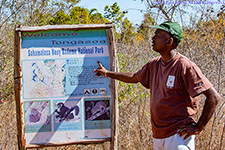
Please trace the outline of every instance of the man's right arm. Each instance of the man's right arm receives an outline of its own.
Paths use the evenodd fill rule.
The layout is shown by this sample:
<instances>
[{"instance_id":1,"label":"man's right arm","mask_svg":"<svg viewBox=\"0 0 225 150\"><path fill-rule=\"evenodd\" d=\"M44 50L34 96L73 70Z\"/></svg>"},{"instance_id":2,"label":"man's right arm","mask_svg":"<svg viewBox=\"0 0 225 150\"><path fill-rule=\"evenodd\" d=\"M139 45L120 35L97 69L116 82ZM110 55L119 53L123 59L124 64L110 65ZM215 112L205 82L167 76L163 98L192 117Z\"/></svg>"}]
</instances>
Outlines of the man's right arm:
<instances>
[{"instance_id":1,"label":"man's right arm","mask_svg":"<svg viewBox=\"0 0 225 150\"><path fill-rule=\"evenodd\" d=\"M94 73L95 71L97 76L103 75L105 77L109 77L113 79L119 80L127 83L137 83L138 81L137 77L135 73L127 73L115 72L106 70L101 64L101 63L97 61L97 62L99 66L100 67L96 69L95 68Z\"/></svg>"}]
</instances>

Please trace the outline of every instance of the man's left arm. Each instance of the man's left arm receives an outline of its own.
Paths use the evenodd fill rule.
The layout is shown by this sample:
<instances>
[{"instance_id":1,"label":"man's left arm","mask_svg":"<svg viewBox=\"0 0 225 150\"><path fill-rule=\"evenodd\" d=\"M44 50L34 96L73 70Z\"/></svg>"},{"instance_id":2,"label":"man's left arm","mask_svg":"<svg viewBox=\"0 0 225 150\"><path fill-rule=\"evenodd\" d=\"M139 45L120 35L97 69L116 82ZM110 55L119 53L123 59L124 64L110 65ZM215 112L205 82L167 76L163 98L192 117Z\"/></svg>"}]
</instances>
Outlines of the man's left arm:
<instances>
[{"instance_id":1,"label":"man's left arm","mask_svg":"<svg viewBox=\"0 0 225 150\"><path fill-rule=\"evenodd\" d=\"M213 87L209 89L203 92L203 93L206 97L206 98L202 113L200 117L198 122L195 124L189 124L182 126L178 133L181 136L185 135L184 139L187 139L189 136L199 134L203 129L206 125L212 116L215 111L217 105L221 97L220 96L217 91L216 91L214 87Z\"/></svg>"}]
</instances>

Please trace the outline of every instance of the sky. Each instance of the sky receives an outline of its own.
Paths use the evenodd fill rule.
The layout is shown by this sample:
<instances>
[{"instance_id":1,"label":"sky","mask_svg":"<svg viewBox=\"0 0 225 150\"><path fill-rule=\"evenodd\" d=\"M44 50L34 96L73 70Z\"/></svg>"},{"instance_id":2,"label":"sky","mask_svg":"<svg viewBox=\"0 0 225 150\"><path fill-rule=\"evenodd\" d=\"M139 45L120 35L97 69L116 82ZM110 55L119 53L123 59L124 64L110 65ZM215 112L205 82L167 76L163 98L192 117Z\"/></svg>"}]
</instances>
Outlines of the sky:
<instances>
[{"instance_id":1,"label":"sky","mask_svg":"<svg viewBox=\"0 0 225 150\"><path fill-rule=\"evenodd\" d=\"M98 12L104 15L104 7L107 5L111 6L113 3L117 2L118 6L119 6L121 11L129 11L125 15L131 22L134 25L138 24L139 26L144 19L144 14L146 10L146 8L145 3L141 2L141 0L81 0L81 1L79 4L78 2L78 6L89 9L89 10L95 8L99 11ZM188 10L188 12L187 14L183 14L184 24L182 24L186 26L190 25L190 17L193 16L197 15L199 14L195 11L197 10ZM219 1L217 0L208 0L205 2L210 3L206 5L208 6L212 6L212 7L217 9L218 10L222 4L225 4L225 0L221 0L220 4L217 4L215 3ZM196 5L200 7L205 7L205 5L201 5L196 2L199 2L201 0L191 0L190 2L186 4L181 4L184 5L188 5L192 6ZM176 21L180 23L181 23L178 17L176 20ZM161 23L160 19L155 21L158 22L158 21ZM172 1L170 2L176 2L176 0ZM167 2L166 0L164 1Z\"/></svg>"},{"instance_id":2,"label":"sky","mask_svg":"<svg viewBox=\"0 0 225 150\"><path fill-rule=\"evenodd\" d=\"M78 5L79 6L89 9L89 10L95 8L97 9L99 13L104 14L104 8L106 5L110 5L109 6L113 5L113 3L117 2L118 6L119 6L121 11L128 11L128 13L126 13L125 17L128 17L132 24L140 24L144 19L144 12L146 9L145 4L140 1L142 0L81 0L80 4L79 2Z\"/></svg>"}]
</instances>

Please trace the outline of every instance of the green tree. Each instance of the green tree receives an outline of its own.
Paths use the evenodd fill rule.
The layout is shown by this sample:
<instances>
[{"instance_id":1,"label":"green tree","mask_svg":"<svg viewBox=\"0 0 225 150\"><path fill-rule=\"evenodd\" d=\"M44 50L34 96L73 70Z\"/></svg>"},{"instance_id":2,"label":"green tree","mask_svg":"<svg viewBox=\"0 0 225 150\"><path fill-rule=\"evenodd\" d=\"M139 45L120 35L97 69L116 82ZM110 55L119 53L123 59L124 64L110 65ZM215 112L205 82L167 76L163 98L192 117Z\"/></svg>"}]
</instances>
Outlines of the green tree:
<instances>
[{"instance_id":1,"label":"green tree","mask_svg":"<svg viewBox=\"0 0 225 150\"><path fill-rule=\"evenodd\" d=\"M126 12L122 12L120 9L116 1L114 4L110 6L106 5L104 9L104 17L114 24L114 33L115 37L118 42L123 42L128 43L126 42L131 42L133 38L135 35L135 29L132 24L128 19L129 18L124 18Z\"/></svg>"},{"instance_id":2,"label":"green tree","mask_svg":"<svg viewBox=\"0 0 225 150\"><path fill-rule=\"evenodd\" d=\"M117 29L120 29L121 28L121 24L123 19L125 15L124 13L120 11L120 7L116 4L118 3L116 1L112 6L106 5L104 9L104 17L110 21L110 22L114 23Z\"/></svg>"},{"instance_id":3,"label":"green tree","mask_svg":"<svg viewBox=\"0 0 225 150\"><path fill-rule=\"evenodd\" d=\"M67 14L62 10L60 11L49 20L49 24L99 24L109 22L106 18L105 18L99 13L98 13L97 9L93 9L90 11L87 10L89 9L78 7L73 7L70 12Z\"/></svg>"},{"instance_id":4,"label":"green tree","mask_svg":"<svg viewBox=\"0 0 225 150\"><path fill-rule=\"evenodd\" d=\"M102 16L103 15L96 10L98 9L91 9L89 13L89 17L90 19L92 24L96 24L107 23L109 22L107 19Z\"/></svg>"},{"instance_id":5,"label":"green tree","mask_svg":"<svg viewBox=\"0 0 225 150\"><path fill-rule=\"evenodd\" d=\"M126 43L131 42L133 41L136 34L134 30L135 30L135 29L130 21L126 18L125 18L122 23L122 27L121 38L121 42L122 42Z\"/></svg>"},{"instance_id":6,"label":"green tree","mask_svg":"<svg viewBox=\"0 0 225 150\"><path fill-rule=\"evenodd\" d=\"M89 17L89 13L87 9L85 8L78 7L74 7L71 11L70 14L71 20L71 24L89 24L91 21Z\"/></svg>"},{"instance_id":7,"label":"green tree","mask_svg":"<svg viewBox=\"0 0 225 150\"><path fill-rule=\"evenodd\" d=\"M144 15L144 19L140 25L137 31L138 37L140 41L144 41L149 40L150 30L149 26L152 25L154 25L154 20L149 13L145 13Z\"/></svg>"},{"instance_id":8,"label":"green tree","mask_svg":"<svg viewBox=\"0 0 225 150\"><path fill-rule=\"evenodd\" d=\"M65 12L61 10L62 11L60 11L53 17L49 20L48 24L54 25L65 24L71 24L71 17L69 15L65 14ZM44 19L43 21L45 21Z\"/></svg>"}]
</instances>

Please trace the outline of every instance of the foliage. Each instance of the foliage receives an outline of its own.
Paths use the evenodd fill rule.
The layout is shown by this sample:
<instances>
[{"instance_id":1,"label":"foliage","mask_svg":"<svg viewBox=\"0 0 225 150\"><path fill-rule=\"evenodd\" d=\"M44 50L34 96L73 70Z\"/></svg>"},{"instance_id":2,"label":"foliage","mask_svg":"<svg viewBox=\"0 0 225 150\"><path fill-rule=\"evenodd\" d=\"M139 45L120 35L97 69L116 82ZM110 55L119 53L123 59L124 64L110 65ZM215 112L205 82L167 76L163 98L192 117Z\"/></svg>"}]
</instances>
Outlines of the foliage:
<instances>
[{"instance_id":1,"label":"foliage","mask_svg":"<svg viewBox=\"0 0 225 150\"><path fill-rule=\"evenodd\" d=\"M150 14L146 13L144 15L144 19L142 23L140 25L137 31L138 35L138 38L139 42L144 42L149 40L150 30L149 26L152 25L156 24L155 23L154 20Z\"/></svg>"},{"instance_id":2,"label":"foliage","mask_svg":"<svg viewBox=\"0 0 225 150\"><path fill-rule=\"evenodd\" d=\"M59 24L57 25L64 24L71 24L71 17L69 15L65 14L65 12L61 10L62 11L57 12L57 13L54 17L50 18L49 22L45 22L48 24L48 23L52 25L56 25Z\"/></svg>"},{"instance_id":3,"label":"foliage","mask_svg":"<svg viewBox=\"0 0 225 150\"><path fill-rule=\"evenodd\" d=\"M135 29L131 23L127 18L125 18L122 23L122 31L120 35L120 39L117 39L121 42L126 43L131 43L135 37L136 36Z\"/></svg>"},{"instance_id":4,"label":"foliage","mask_svg":"<svg viewBox=\"0 0 225 150\"><path fill-rule=\"evenodd\" d=\"M96 10L98 9L91 9L89 13L89 17L91 21L91 24L98 24L105 23L109 23L109 21L105 18L102 16L103 15Z\"/></svg>"},{"instance_id":5,"label":"foliage","mask_svg":"<svg viewBox=\"0 0 225 150\"><path fill-rule=\"evenodd\" d=\"M95 24L93 23L97 24L106 23L109 21L103 17L96 9L93 9L89 11L88 9L79 7L75 7L73 8L72 8L69 14L67 14L63 11L59 11L56 15L51 18L50 19L49 24L53 25L56 24Z\"/></svg>"},{"instance_id":6,"label":"foliage","mask_svg":"<svg viewBox=\"0 0 225 150\"><path fill-rule=\"evenodd\" d=\"M126 15L120 11L120 7L118 5L116 1L112 6L110 6L106 5L104 9L105 13L104 12L104 17L106 18L113 23L118 27L120 27L121 21L122 23L123 17Z\"/></svg>"},{"instance_id":7,"label":"foliage","mask_svg":"<svg viewBox=\"0 0 225 150\"><path fill-rule=\"evenodd\" d=\"M128 19L129 18L125 18L125 13L127 12L122 12L120 9L116 1L114 4L110 6L108 5L105 6L104 11L104 17L108 19L108 20L114 24L114 34L116 38L117 42L126 43L132 43L133 40L135 40L136 32L135 34L135 29L132 24Z\"/></svg>"}]
</instances>

